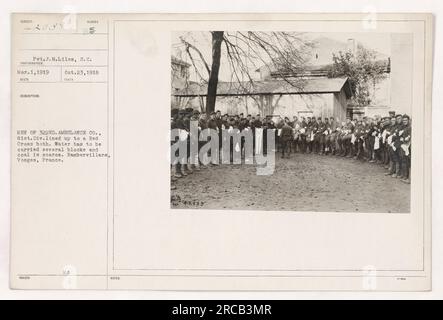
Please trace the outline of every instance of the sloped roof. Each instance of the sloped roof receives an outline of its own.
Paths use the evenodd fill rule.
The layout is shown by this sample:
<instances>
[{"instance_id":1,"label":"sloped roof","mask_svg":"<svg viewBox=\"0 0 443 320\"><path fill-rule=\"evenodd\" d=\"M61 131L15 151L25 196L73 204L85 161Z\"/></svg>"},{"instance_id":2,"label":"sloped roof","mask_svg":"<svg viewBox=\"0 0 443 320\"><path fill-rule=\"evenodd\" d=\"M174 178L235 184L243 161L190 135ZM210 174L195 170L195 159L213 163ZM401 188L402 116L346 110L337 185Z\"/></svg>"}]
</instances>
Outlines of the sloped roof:
<instances>
[{"instance_id":1,"label":"sloped roof","mask_svg":"<svg viewBox=\"0 0 443 320\"><path fill-rule=\"evenodd\" d=\"M188 63L187 62L172 55L171 56L171 63L179 65L184 65L182 66L188 67L192 65Z\"/></svg>"},{"instance_id":2,"label":"sloped roof","mask_svg":"<svg viewBox=\"0 0 443 320\"><path fill-rule=\"evenodd\" d=\"M348 79L349 78L311 78L313 79L281 80L254 81L252 85L250 82L219 82L217 89L217 96L259 95L278 94L309 94L332 93L340 92L343 89L348 97L352 94ZM207 85L205 84L201 85L196 83L190 83L188 87L173 93L174 96L190 97L195 96L207 96Z\"/></svg>"}]
</instances>

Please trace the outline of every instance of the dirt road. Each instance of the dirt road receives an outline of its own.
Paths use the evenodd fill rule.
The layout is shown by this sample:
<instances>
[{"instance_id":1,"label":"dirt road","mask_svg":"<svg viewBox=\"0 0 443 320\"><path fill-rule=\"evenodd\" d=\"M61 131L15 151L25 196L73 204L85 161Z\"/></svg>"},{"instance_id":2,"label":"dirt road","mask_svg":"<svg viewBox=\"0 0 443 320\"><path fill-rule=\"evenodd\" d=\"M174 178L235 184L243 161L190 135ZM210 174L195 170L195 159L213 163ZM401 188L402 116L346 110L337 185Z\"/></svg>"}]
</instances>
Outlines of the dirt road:
<instances>
[{"instance_id":1,"label":"dirt road","mask_svg":"<svg viewBox=\"0 0 443 320\"><path fill-rule=\"evenodd\" d=\"M385 169L380 165L339 157L297 153L291 155L290 159L281 159L280 155L276 155L276 165L274 174L267 176L258 176L254 165L221 165L202 170L180 179L174 183L177 189L171 191L171 208L255 210L270 210L309 211L322 212L326 211L339 212L410 212L410 185L404 184L398 179L385 176Z\"/></svg>"}]
</instances>

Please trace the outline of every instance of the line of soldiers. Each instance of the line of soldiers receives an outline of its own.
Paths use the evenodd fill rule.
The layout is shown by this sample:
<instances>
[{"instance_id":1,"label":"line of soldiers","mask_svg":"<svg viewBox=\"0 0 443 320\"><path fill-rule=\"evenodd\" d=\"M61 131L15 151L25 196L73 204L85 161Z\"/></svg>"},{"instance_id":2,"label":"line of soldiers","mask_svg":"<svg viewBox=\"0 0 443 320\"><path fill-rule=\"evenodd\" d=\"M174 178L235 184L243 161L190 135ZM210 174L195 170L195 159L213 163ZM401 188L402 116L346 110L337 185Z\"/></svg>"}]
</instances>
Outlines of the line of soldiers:
<instances>
[{"instance_id":1,"label":"line of soldiers","mask_svg":"<svg viewBox=\"0 0 443 320\"><path fill-rule=\"evenodd\" d=\"M232 128L243 130L251 130L254 134L254 154L256 149L255 142L255 132L257 128L263 129L263 153L267 154L266 145L267 130L274 130L277 152L281 152L283 157L289 158L292 152L309 153L317 153L321 155L332 155L363 160L384 165L387 170L386 174L399 179L403 182L410 183L411 150L411 125L409 116L397 114L390 112L390 117L364 117L358 120L347 118L345 122L336 121L333 116L329 118L313 117L300 117L294 116L292 120L287 117L276 122L275 123L272 116L265 117L240 114L234 115L223 114L219 111L210 114L209 119L205 114L191 108L185 109L171 109L171 129L177 128L189 132L190 120L198 121L199 129L210 128L219 131L219 146L222 147L222 130ZM183 177L204 166L177 163L174 167L172 181ZM231 145L231 160L234 147Z\"/></svg>"},{"instance_id":2,"label":"line of soldiers","mask_svg":"<svg viewBox=\"0 0 443 320\"><path fill-rule=\"evenodd\" d=\"M365 160L371 163L379 163L384 165L387 170L386 174L399 179L403 182L410 183L411 150L411 120L409 116L390 112L390 116L384 117L364 117L355 121L347 118L345 122L338 123L333 117L327 118L303 117L299 119L295 115L292 120L285 117L281 126L280 147L283 157L293 152L312 153L317 153L321 155L333 155L356 159Z\"/></svg>"}]
</instances>

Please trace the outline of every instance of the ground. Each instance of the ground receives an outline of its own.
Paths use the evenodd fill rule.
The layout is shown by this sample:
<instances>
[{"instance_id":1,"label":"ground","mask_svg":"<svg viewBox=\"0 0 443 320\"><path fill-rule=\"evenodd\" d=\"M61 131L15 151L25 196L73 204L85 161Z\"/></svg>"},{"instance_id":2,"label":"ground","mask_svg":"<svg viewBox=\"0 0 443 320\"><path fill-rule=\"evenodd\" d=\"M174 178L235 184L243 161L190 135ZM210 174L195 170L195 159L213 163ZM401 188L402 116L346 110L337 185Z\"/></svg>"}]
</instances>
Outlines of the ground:
<instances>
[{"instance_id":1,"label":"ground","mask_svg":"<svg viewBox=\"0 0 443 320\"><path fill-rule=\"evenodd\" d=\"M386 171L381 165L339 157L297 153L291 155L290 159L281 159L280 155L276 155L276 165L274 174L267 176L258 176L254 165L220 165L201 170L181 179L174 183L176 190L171 190L171 208L178 208L227 209L240 210L275 210L331 212L410 212L410 185L404 183L397 179L383 175Z\"/></svg>"}]
</instances>

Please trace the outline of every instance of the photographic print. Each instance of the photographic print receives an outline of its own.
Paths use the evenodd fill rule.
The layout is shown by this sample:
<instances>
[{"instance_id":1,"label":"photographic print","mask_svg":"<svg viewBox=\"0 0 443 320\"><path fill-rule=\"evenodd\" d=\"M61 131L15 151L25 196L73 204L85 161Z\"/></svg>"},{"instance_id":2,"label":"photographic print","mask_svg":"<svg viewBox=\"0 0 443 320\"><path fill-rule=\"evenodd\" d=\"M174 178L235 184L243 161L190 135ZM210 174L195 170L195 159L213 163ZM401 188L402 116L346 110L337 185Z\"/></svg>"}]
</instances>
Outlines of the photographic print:
<instances>
[{"instance_id":1,"label":"photographic print","mask_svg":"<svg viewBox=\"0 0 443 320\"><path fill-rule=\"evenodd\" d=\"M365 212L410 213L412 102L413 35L409 33L330 33L271 31L185 31L172 33L171 48L171 208L333 212Z\"/></svg>"}]
</instances>

